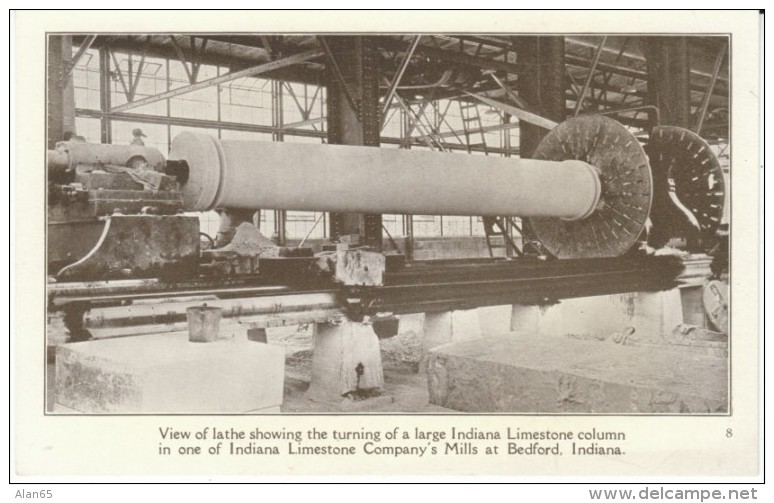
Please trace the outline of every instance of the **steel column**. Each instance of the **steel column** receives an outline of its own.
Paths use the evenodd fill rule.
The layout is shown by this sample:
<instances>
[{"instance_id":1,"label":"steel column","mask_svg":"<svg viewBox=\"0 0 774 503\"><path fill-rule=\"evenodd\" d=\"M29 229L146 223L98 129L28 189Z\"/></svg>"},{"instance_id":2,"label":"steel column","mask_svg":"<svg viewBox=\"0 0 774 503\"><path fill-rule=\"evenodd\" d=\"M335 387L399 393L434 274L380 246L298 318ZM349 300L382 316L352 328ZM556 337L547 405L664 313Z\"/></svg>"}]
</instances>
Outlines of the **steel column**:
<instances>
[{"instance_id":1,"label":"steel column","mask_svg":"<svg viewBox=\"0 0 774 503\"><path fill-rule=\"evenodd\" d=\"M47 147L52 150L57 142L63 140L65 132L75 133L75 102L72 75L68 70L69 63L72 59L72 37L68 35L63 36L51 34L48 38L47 61L48 68L47 75Z\"/></svg>"},{"instance_id":2,"label":"steel column","mask_svg":"<svg viewBox=\"0 0 774 503\"><path fill-rule=\"evenodd\" d=\"M518 93L532 107L530 111L540 116L560 123L566 118L565 77L565 64L564 37L542 36L524 36L515 38L519 65ZM520 121L520 156L530 157L547 131L524 121Z\"/></svg>"},{"instance_id":3,"label":"steel column","mask_svg":"<svg viewBox=\"0 0 774 503\"><path fill-rule=\"evenodd\" d=\"M108 112L111 107L111 91L110 64L110 55L107 48L103 47L99 49L100 97L100 108L101 112ZM108 144L112 143L112 127L110 117L104 116L100 118L101 143Z\"/></svg>"},{"instance_id":4,"label":"steel column","mask_svg":"<svg viewBox=\"0 0 774 503\"><path fill-rule=\"evenodd\" d=\"M374 41L371 37L337 36L324 38L324 42L329 52L329 63L326 67L328 139L329 144L380 146L379 68L378 55ZM355 234L363 236L365 243L382 250L382 219L380 214L354 214L332 213L330 217L330 236L335 241L340 235ZM350 187L347 189L357 191L359 187ZM339 183L350 183L344 178Z\"/></svg>"},{"instance_id":5,"label":"steel column","mask_svg":"<svg viewBox=\"0 0 774 503\"><path fill-rule=\"evenodd\" d=\"M283 96L283 82L275 80L271 82L272 106L272 125L275 129L271 139L275 142L284 142L284 135L281 131L284 121ZM277 244L284 246L287 241L287 211L284 209L274 209L274 231L276 238Z\"/></svg>"},{"instance_id":6,"label":"steel column","mask_svg":"<svg viewBox=\"0 0 774 503\"><path fill-rule=\"evenodd\" d=\"M669 125L690 128L690 66L687 37L648 37L644 39L644 51L647 63L648 85L648 101L659 108L662 125ZM649 117L651 124L655 118Z\"/></svg>"}]
</instances>

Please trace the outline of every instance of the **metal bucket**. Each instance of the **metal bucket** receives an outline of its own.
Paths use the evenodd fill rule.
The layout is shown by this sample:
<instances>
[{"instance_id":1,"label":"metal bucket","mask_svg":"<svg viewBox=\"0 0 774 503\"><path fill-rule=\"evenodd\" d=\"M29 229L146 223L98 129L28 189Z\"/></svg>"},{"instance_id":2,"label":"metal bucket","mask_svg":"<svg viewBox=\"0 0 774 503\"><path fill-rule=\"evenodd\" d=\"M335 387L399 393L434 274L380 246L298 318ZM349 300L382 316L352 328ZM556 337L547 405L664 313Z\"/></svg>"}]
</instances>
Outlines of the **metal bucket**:
<instances>
[{"instance_id":1,"label":"metal bucket","mask_svg":"<svg viewBox=\"0 0 774 503\"><path fill-rule=\"evenodd\" d=\"M217 339L219 331L219 325L222 313L222 308L218 307L209 307L205 305L201 306L188 307L186 311L189 331L189 342L212 342Z\"/></svg>"}]
</instances>

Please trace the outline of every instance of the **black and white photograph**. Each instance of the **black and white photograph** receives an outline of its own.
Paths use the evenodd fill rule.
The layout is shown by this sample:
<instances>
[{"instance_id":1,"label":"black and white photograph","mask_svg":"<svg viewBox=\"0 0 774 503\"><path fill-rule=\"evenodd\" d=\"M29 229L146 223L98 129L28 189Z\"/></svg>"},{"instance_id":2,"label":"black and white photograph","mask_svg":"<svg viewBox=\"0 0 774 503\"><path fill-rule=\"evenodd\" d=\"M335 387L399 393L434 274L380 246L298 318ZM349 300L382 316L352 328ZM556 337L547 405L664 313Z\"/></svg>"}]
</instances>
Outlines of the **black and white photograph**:
<instances>
[{"instance_id":1,"label":"black and white photograph","mask_svg":"<svg viewBox=\"0 0 774 503\"><path fill-rule=\"evenodd\" d=\"M45 213L39 229L44 273L28 278L44 309L29 313L44 330L22 334L36 355L39 387L27 386L25 399L39 419L87 428L100 417L147 424L145 456L200 455L176 436L179 430L206 441L222 439L225 455L288 457L313 454L413 457L504 455L519 462L623 458L634 454L632 425L640 421L684 421L705 421L723 442L734 434L730 421L749 412L733 371L758 362L749 349L760 334L736 329L738 316L756 327L755 294L744 312L731 308L740 283L757 264L756 240L735 226L753 226L748 209L737 209L739 170L757 170L755 158L740 153L733 123L753 120L736 112L735 88L758 83L736 80L737 35L711 24L684 29L622 23L613 29L536 25L434 24L431 29L367 29L293 27L291 12L276 29L247 30L218 21L203 30L200 14L194 28L162 22L143 28L45 29L35 72L44 76L43 136L24 139L40 150L29 169L41 175L31 201ZM330 429L326 439L296 420ZM384 422L396 421L393 443Z\"/></svg>"}]
</instances>

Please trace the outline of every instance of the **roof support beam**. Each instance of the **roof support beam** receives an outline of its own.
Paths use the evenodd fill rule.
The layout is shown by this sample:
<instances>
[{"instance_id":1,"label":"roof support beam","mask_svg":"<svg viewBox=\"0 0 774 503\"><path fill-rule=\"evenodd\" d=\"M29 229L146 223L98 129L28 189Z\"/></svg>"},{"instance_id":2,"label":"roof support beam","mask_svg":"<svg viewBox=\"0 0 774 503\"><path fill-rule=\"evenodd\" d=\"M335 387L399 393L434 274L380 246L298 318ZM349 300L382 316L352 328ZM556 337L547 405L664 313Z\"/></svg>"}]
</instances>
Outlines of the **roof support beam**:
<instances>
[{"instance_id":1,"label":"roof support beam","mask_svg":"<svg viewBox=\"0 0 774 503\"><path fill-rule=\"evenodd\" d=\"M253 76L314 59L323 55L323 52L319 50L312 50L297 54L263 64L251 67L235 72L231 72L225 75L180 88L169 91L143 99L112 108L110 112L121 112L133 108L175 97L184 94L196 91L242 78Z\"/></svg>"},{"instance_id":2,"label":"roof support beam","mask_svg":"<svg viewBox=\"0 0 774 503\"><path fill-rule=\"evenodd\" d=\"M698 111L698 118L695 130L696 134L700 134L708 110L710 99L713 93L715 85L717 81L722 62L724 59L726 51L726 45L722 45L724 46L719 50L714 63L712 75L706 91L703 97L701 105Z\"/></svg>"},{"instance_id":3,"label":"roof support beam","mask_svg":"<svg viewBox=\"0 0 774 503\"><path fill-rule=\"evenodd\" d=\"M518 73L519 66L515 64L509 63L503 61L474 56L464 52L452 51L424 45L418 45L415 53L440 59L446 61L486 69L492 69L512 74ZM378 43L382 48L394 51L403 52L407 50L404 42L379 38Z\"/></svg>"},{"instance_id":4,"label":"roof support beam","mask_svg":"<svg viewBox=\"0 0 774 503\"><path fill-rule=\"evenodd\" d=\"M492 107L509 114L517 118L521 121L527 122L536 126L549 130L554 128L558 123L549 119L540 116L522 109L476 94L470 93L465 93L470 96Z\"/></svg>"},{"instance_id":5,"label":"roof support beam","mask_svg":"<svg viewBox=\"0 0 774 503\"><path fill-rule=\"evenodd\" d=\"M295 124L290 124L279 127L251 124L187 118L124 112L102 112L95 110L78 108L75 112L77 117L108 119L115 121L121 121L156 124L173 125L188 127L230 130L270 134L283 134L288 135L321 138L325 138L326 132L306 129L297 129Z\"/></svg>"},{"instance_id":6,"label":"roof support beam","mask_svg":"<svg viewBox=\"0 0 774 503\"><path fill-rule=\"evenodd\" d=\"M467 133L471 135L476 134L506 130L520 127L517 121L512 123L505 123L487 126L479 128L468 130ZM459 139L459 135L466 132L464 130L452 130L432 134L437 139L455 137ZM416 142L421 139L421 136L416 136L411 139ZM461 145L466 146L462 142Z\"/></svg>"},{"instance_id":7,"label":"roof support beam","mask_svg":"<svg viewBox=\"0 0 774 503\"><path fill-rule=\"evenodd\" d=\"M63 72L62 80L66 80L69 76L72 71L86 52L89 49L96 38L96 35L91 35L86 37L80 45L78 50L69 62L66 63L65 68Z\"/></svg>"},{"instance_id":8,"label":"roof support beam","mask_svg":"<svg viewBox=\"0 0 774 503\"><path fill-rule=\"evenodd\" d=\"M590 85L591 84L604 46L608 36L603 36L596 51L592 62L589 71L587 78L576 102L574 113L573 117L577 117L584 101Z\"/></svg>"},{"instance_id":9,"label":"roof support beam","mask_svg":"<svg viewBox=\"0 0 774 503\"><path fill-rule=\"evenodd\" d=\"M417 35L412 42L401 63L395 75L389 85L388 93L385 98L380 116L381 126L383 128L386 116L398 86L413 55L421 39L421 35Z\"/></svg>"}]
</instances>

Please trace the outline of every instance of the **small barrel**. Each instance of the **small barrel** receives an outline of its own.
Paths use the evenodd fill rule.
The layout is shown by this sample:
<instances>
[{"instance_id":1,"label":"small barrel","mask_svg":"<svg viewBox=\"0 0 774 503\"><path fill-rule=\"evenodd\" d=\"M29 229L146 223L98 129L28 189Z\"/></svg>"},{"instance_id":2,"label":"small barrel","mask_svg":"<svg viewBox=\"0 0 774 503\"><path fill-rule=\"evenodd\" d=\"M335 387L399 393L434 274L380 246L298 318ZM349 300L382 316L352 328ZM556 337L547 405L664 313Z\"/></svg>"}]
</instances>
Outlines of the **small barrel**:
<instances>
[{"instance_id":1,"label":"small barrel","mask_svg":"<svg viewBox=\"0 0 774 503\"><path fill-rule=\"evenodd\" d=\"M211 307L205 305L201 306L195 306L187 308L187 319L189 331L189 342L212 342L217 339L219 331L219 325L222 313L222 309L218 307Z\"/></svg>"}]
</instances>

